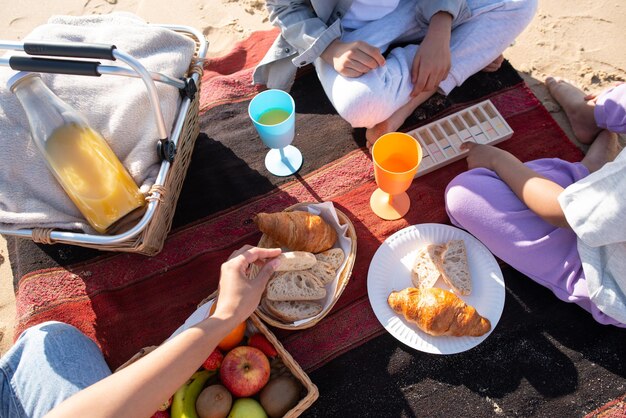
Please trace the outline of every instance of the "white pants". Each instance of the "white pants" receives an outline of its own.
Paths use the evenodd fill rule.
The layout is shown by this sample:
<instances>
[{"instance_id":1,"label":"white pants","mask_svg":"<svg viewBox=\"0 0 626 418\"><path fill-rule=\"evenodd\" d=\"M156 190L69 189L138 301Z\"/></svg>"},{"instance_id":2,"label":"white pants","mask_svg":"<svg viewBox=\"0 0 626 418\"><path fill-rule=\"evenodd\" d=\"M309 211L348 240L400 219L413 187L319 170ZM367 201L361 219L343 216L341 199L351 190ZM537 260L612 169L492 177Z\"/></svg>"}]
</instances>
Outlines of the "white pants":
<instances>
[{"instance_id":1,"label":"white pants","mask_svg":"<svg viewBox=\"0 0 626 418\"><path fill-rule=\"evenodd\" d=\"M394 48L387 56L385 65L356 78L343 77L335 71L333 67L319 58L315 61L315 67L326 94L339 114L353 126L370 128L388 118L409 101L413 85L411 81L411 66L419 45L412 44L404 47ZM446 95L455 87L496 59L528 25L535 13L538 0L466 0L470 10L469 17L454 21L450 44L451 54L451 68L447 77L439 84L439 90ZM361 40L379 48L383 52L394 42L418 42L425 36L427 27L416 18L415 11L417 2L430 0L403 0L394 11L382 18L354 31L342 34L342 40L348 42Z\"/></svg>"}]
</instances>

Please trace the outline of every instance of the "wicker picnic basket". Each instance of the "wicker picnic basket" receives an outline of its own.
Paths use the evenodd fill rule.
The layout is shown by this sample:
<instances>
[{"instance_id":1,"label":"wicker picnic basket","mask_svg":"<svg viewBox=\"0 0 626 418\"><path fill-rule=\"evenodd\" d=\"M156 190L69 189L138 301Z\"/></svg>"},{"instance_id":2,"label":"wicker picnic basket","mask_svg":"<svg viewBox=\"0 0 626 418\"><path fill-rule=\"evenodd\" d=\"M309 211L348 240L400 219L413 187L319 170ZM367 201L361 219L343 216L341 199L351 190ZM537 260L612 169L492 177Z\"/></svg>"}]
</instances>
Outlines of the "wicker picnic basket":
<instances>
[{"instance_id":1,"label":"wicker picnic basket","mask_svg":"<svg viewBox=\"0 0 626 418\"><path fill-rule=\"evenodd\" d=\"M278 356L271 361L272 372L272 376L291 375L299 381L302 386L301 396L298 403L284 415L284 418L294 418L299 416L316 401L319 396L318 388L300 366L286 350L282 344L260 319L253 313L246 322L246 335L248 336L255 332L260 332L270 341L278 353ZM126 367L157 348L157 346L151 346L142 349L124 364L119 367L116 371ZM218 292L215 292L198 304L199 307L207 303L213 303Z\"/></svg>"},{"instance_id":2,"label":"wicker picnic basket","mask_svg":"<svg viewBox=\"0 0 626 418\"><path fill-rule=\"evenodd\" d=\"M272 326L283 329L292 330L306 329L315 325L329 313L343 292L349 281L356 257L357 245L357 238L355 228L347 215L335 208L335 210L340 225L347 226L346 236L350 239L350 250L347 254L342 268L337 274L337 284L334 293L320 314L308 320L298 321L298 323L290 323L276 317L266 310L261 303L255 312L263 321ZM264 248L270 248L275 246L271 239L267 235L263 234L259 241L258 246ZM285 209L285 211L304 210L312 203L298 203ZM250 271L250 275L256 274L258 271L255 265Z\"/></svg>"},{"instance_id":3,"label":"wicker picnic basket","mask_svg":"<svg viewBox=\"0 0 626 418\"><path fill-rule=\"evenodd\" d=\"M131 68L98 65L96 70L101 74L135 77L140 76L146 84L162 139L167 137L160 111L156 92L155 81L173 85L179 89L183 97L175 119L171 134L165 144L158 144L162 159L159 173L154 184L145 197L147 202L145 213L140 219L130 221L135 223L122 233L111 235L99 235L40 228L9 230L0 229L0 234L9 235L31 239L35 242L46 244L63 243L109 251L131 252L147 255L154 255L160 252L171 226L176 205L189 164L196 139L199 133L199 92L203 68L203 61L207 51L208 45L203 34L191 27L176 25L157 25L177 32L192 39L196 45L195 52L184 80L173 79L160 73L148 72L138 61L124 53L115 51L108 56L96 57L123 61ZM58 55L59 45L42 45L36 54L30 51L29 55L49 55L82 58L95 58L81 51L84 46L80 44L60 47L68 55ZM28 50L26 44L12 43L4 48L22 51ZM0 65L7 65L16 70L25 70L7 59L0 59ZM33 64L26 71L55 72L45 68L31 69ZM55 61L45 58L36 58L38 62ZM90 63L90 61L73 61L79 65ZM47 50L56 52L46 54Z\"/></svg>"}]
</instances>

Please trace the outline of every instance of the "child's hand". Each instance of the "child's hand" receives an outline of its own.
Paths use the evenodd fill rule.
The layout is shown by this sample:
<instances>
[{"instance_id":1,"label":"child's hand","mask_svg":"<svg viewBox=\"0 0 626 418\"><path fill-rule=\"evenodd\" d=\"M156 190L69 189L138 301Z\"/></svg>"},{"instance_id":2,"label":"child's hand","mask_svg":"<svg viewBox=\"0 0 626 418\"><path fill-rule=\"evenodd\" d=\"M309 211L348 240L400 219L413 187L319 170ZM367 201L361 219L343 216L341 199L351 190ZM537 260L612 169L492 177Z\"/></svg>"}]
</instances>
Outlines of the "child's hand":
<instances>
[{"instance_id":1,"label":"child's hand","mask_svg":"<svg viewBox=\"0 0 626 418\"><path fill-rule=\"evenodd\" d=\"M321 57L324 61L333 66L338 73L345 77L353 78L358 77L376 68L385 64L385 60L379 49L363 41L359 41L346 43L336 39L331 43L321 55Z\"/></svg>"},{"instance_id":2,"label":"child's hand","mask_svg":"<svg viewBox=\"0 0 626 418\"><path fill-rule=\"evenodd\" d=\"M446 13L437 13L431 20L428 31L418 50L414 59L411 71L411 79L414 86L411 95L413 97L424 91L432 91L438 88L440 82L446 78L451 67L450 37L451 35L451 23L452 19L450 15Z\"/></svg>"},{"instance_id":3,"label":"child's hand","mask_svg":"<svg viewBox=\"0 0 626 418\"><path fill-rule=\"evenodd\" d=\"M485 168L493 170L494 168L494 161L505 152L501 149L493 146L474 143L475 142L465 142L460 146L460 150L465 151L469 151L466 158L468 166L468 169L479 168Z\"/></svg>"}]
</instances>

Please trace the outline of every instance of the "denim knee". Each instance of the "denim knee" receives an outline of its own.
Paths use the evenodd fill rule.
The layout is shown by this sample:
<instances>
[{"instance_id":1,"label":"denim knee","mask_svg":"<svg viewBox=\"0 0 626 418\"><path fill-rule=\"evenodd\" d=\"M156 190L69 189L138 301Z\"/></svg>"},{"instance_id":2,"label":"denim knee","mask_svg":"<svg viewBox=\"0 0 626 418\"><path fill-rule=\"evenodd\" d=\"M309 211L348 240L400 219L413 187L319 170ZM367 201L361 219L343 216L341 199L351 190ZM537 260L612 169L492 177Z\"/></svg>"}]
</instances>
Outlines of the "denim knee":
<instances>
[{"instance_id":1,"label":"denim knee","mask_svg":"<svg viewBox=\"0 0 626 418\"><path fill-rule=\"evenodd\" d=\"M47 321L42 323L34 325L23 331L20 335L16 341L16 345L22 338L35 338L35 335L39 333L44 332L49 335L57 337L64 337L66 332L70 334L70 335L77 334L83 335L78 329L71 325L62 322L56 321Z\"/></svg>"},{"instance_id":2,"label":"denim knee","mask_svg":"<svg viewBox=\"0 0 626 418\"><path fill-rule=\"evenodd\" d=\"M30 327L21 334L14 345L0 360L0 370L2 374L0 384L0 395L2 399L0 416L23 417L42 416L61 402L79 391L108 376L111 372L96 344L75 327L61 322L49 321Z\"/></svg>"}]
</instances>

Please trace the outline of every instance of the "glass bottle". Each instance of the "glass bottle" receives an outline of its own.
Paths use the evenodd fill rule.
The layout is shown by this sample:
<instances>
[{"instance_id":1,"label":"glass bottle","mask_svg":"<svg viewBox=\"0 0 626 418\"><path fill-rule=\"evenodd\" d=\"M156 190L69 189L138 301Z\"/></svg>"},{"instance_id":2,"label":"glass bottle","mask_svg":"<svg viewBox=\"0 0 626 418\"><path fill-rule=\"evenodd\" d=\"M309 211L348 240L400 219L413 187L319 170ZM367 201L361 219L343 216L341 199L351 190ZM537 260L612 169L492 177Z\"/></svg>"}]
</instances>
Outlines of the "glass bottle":
<instances>
[{"instance_id":1,"label":"glass bottle","mask_svg":"<svg viewBox=\"0 0 626 418\"><path fill-rule=\"evenodd\" d=\"M112 229L126 215L144 205L145 199L137 185L102 136L91 128L83 116L53 93L44 83L38 74L21 72L10 78L7 86L18 98L27 115L33 141L44 157L50 169L67 194L93 228L98 232L103 234Z\"/></svg>"}]
</instances>

